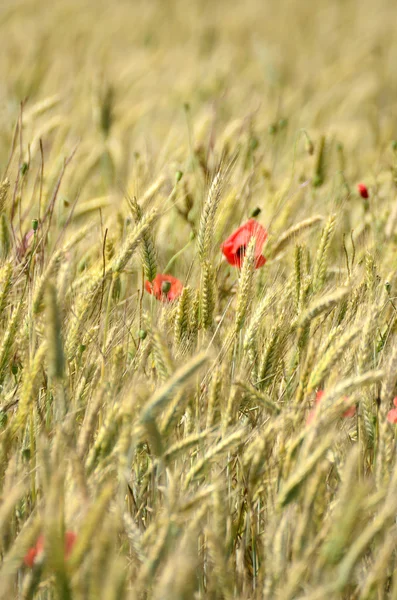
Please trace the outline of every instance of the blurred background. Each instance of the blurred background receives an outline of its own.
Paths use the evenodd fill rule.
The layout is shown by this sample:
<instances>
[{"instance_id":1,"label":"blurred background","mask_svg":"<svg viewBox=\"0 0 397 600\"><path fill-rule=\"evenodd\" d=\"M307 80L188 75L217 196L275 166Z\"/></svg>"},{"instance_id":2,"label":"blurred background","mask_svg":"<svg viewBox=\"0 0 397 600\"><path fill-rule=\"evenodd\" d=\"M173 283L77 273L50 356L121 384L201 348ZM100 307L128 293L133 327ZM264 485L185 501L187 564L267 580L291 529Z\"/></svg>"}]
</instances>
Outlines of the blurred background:
<instances>
[{"instance_id":1,"label":"blurred background","mask_svg":"<svg viewBox=\"0 0 397 600\"><path fill-rule=\"evenodd\" d=\"M323 134L342 140L346 150L360 152L361 170L374 169L374 149L379 153L397 134L396 121L397 61L395 5L394 0L336 0L263 2L259 0L230 1L100 0L2 0L0 10L0 33L3 47L0 57L0 166L6 163L21 100L27 99L24 109L24 139L30 143L31 162L38 162L38 140L42 138L47 162L59 154L66 155L79 141L79 169L74 174L72 195L78 187L83 195L100 192L117 181L127 185L130 178L145 179L145 174L132 175L138 156L144 156L148 179L153 180L166 163L178 169L191 145L222 149L231 137L236 145L251 127L255 135L254 144L274 145L274 134L284 129L276 144L291 148L299 128L307 128L314 137ZM285 176L286 163L280 158L275 165L274 154L264 166L274 177ZM93 172L98 161L103 161L104 144L109 159L101 175Z\"/></svg>"},{"instance_id":2,"label":"blurred background","mask_svg":"<svg viewBox=\"0 0 397 600\"><path fill-rule=\"evenodd\" d=\"M370 144L372 136L380 136L395 119L396 73L396 6L394 0L320 0L316 2L288 0L277 2L254 0L235 1L123 0L110 1L100 0L2 0L0 9L2 46L0 99L3 135L11 130L19 109L19 101L28 95L30 104L59 93L62 106L57 112L65 118L74 118L76 135L83 136L94 128L91 101L97 86L107 82L117 88L117 122L141 130L150 127L152 137L177 135L184 122L181 106L186 101L203 120L216 112L218 121L245 116L256 109L266 122L286 116L294 126L334 127L342 130L348 126L354 136L362 139L364 126L368 129L366 139Z\"/></svg>"}]
</instances>

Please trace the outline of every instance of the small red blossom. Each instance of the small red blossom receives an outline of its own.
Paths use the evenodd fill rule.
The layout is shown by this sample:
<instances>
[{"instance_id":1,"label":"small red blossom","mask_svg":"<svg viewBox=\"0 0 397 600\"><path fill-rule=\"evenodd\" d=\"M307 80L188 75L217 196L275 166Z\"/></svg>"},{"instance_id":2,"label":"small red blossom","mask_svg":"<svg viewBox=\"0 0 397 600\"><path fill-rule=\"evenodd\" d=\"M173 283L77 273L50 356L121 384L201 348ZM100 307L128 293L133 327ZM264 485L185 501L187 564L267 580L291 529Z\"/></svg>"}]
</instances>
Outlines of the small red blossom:
<instances>
[{"instance_id":1,"label":"small red blossom","mask_svg":"<svg viewBox=\"0 0 397 600\"><path fill-rule=\"evenodd\" d=\"M316 394L315 402L316 406L318 405L325 394L326 393L322 390L318 390Z\"/></svg>"},{"instance_id":2,"label":"small red blossom","mask_svg":"<svg viewBox=\"0 0 397 600\"><path fill-rule=\"evenodd\" d=\"M306 424L309 425L312 423L316 415L316 409L314 408L313 410L312 408L308 414L306 421Z\"/></svg>"},{"instance_id":3,"label":"small red blossom","mask_svg":"<svg viewBox=\"0 0 397 600\"><path fill-rule=\"evenodd\" d=\"M44 535L40 535L37 540L35 546L29 549L24 558L24 563L28 566L32 568L35 563L37 558L43 553L45 541ZM71 553L77 537L75 533L71 531L67 531L65 534L65 548L64 546L65 557L66 561L68 559Z\"/></svg>"},{"instance_id":4,"label":"small red blossom","mask_svg":"<svg viewBox=\"0 0 397 600\"><path fill-rule=\"evenodd\" d=\"M358 191L361 197L365 199L368 199L369 195L368 189L365 184L361 183L360 182L357 186Z\"/></svg>"},{"instance_id":5,"label":"small red blossom","mask_svg":"<svg viewBox=\"0 0 397 600\"><path fill-rule=\"evenodd\" d=\"M315 408L311 409L308 415L306 422L309 426L315 418L317 407L325 394L324 390L318 390L316 394L315 403ZM354 416L356 412L356 407L353 405L346 410L342 415L343 418L350 418ZM343 400L348 401L347 396ZM397 397L396 400L397 402Z\"/></svg>"},{"instance_id":6,"label":"small red blossom","mask_svg":"<svg viewBox=\"0 0 397 600\"><path fill-rule=\"evenodd\" d=\"M145 284L145 288L148 293L154 295L159 300L163 302L172 301L179 297L183 289L183 285L181 281L171 275L163 274L157 274L152 282L146 281Z\"/></svg>"},{"instance_id":7,"label":"small red blossom","mask_svg":"<svg viewBox=\"0 0 397 600\"><path fill-rule=\"evenodd\" d=\"M387 415L387 419L390 423L395 424L397 424L397 398L396 396L393 400L393 403L396 408L391 409L388 413Z\"/></svg>"},{"instance_id":8,"label":"small red blossom","mask_svg":"<svg viewBox=\"0 0 397 600\"><path fill-rule=\"evenodd\" d=\"M389 411L387 415L387 419L390 423L395 424L397 424L397 408L394 408Z\"/></svg>"},{"instance_id":9,"label":"small red blossom","mask_svg":"<svg viewBox=\"0 0 397 600\"><path fill-rule=\"evenodd\" d=\"M262 254L263 246L267 238L268 234L265 228L254 219L249 219L246 223L241 226L233 233L229 236L221 246L221 249L228 263L241 269L245 255L246 249L252 237L256 237L255 250L255 269L265 265L266 259Z\"/></svg>"}]
</instances>

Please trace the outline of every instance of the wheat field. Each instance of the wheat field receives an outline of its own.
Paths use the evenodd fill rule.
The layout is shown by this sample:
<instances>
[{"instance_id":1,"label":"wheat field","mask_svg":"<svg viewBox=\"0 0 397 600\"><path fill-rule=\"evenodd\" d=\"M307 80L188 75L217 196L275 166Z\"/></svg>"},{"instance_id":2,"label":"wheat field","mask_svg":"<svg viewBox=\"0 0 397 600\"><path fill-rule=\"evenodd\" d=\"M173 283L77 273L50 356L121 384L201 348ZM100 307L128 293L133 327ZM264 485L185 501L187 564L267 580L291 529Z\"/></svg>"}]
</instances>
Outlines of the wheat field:
<instances>
[{"instance_id":1,"label":"wheat field","mask_svg":"<svg viewBox=\"0 0 397 600\"><path fill-rule=\"evenodd\" d=\"M240 1L172 0L0 0L0 599L49 600L310 600L397 599L397 463L396 459L397 381L397 8L394 0Z\"/></svg>"}]
</instances>

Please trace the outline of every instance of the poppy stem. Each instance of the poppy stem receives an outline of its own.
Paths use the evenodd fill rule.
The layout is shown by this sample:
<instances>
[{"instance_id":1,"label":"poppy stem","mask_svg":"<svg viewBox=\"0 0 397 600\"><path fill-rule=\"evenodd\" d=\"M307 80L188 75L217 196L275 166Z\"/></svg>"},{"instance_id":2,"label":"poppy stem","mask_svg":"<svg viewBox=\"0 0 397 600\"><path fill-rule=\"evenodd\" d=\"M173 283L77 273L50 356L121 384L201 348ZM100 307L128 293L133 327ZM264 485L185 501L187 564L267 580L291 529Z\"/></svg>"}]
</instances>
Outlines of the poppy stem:
<instances>
[{"instance_id":1,"label":"poppy stem","mask_svg":"<svg viewBox=\"0 0 397 600\"><path fill-rule=\"evenodd\" d=\"M189 246L192 242L194 240L189 240L189 242L180 250L172 257L166 266L164 270L164 273L167 273L169 269L175 261Z\"/></svg>"},{"instance_id":2,"label":"poppy stem","mask_svg":"<svg viewBox=\"0 0 397 600\"><path fill-rule=\"evenodd\" d=\"M108 295L104 326L103 337L103 344L102 348L103 350L101 376L102 374L102 380L104 380L105 362L105 357L107 338L108 331L111 306L114 284L115 280L115 276L113 273L112 277L109 291Z\"/></svg>"}]
</instances>

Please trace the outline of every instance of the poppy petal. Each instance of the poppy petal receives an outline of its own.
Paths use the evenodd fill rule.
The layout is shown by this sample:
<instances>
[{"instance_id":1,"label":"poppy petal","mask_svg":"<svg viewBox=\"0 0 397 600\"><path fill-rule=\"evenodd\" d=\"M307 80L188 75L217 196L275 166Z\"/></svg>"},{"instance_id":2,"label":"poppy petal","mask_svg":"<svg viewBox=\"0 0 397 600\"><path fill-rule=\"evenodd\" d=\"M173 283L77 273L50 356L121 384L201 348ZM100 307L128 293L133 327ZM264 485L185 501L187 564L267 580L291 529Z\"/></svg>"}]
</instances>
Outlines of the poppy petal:
<instances>
[{"instance_id":1,"label":"poppy petal","mask_svg":"<svg viewBox=\"0 0 397 600\"><path fill-rule=\"evenodd\" d=\"M394 408L389 411L387 415L387 419L390 423L395 424L397 424L397 408Z\"/></svg>"},{"instance_id":2,"label":"poppy petal","mask_svg":"<svg viewBox=\"0 0 397 600\"><path fill-rule=\"evenodd\" d=\"M249 219L246 223L241 226L226 239L221 246L221 250L229 264L241 268L244 258L246 248L253 236L256 238L255 247L255 268L259 268L265 264L266 260L262 255L262 250L268 234L265 228L254 219Z\"/></svg>"}]
</instances>

